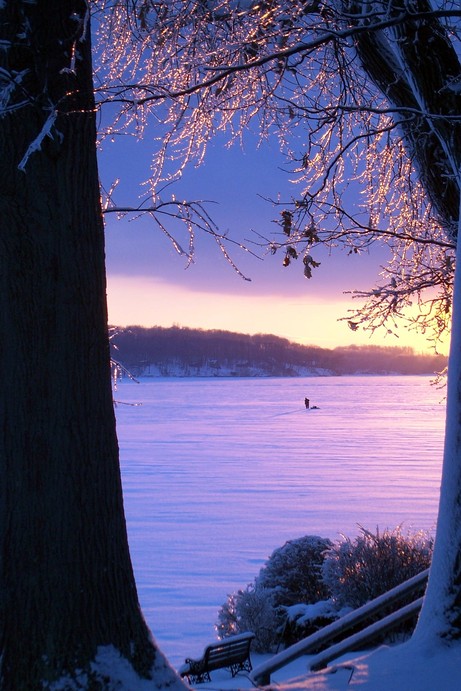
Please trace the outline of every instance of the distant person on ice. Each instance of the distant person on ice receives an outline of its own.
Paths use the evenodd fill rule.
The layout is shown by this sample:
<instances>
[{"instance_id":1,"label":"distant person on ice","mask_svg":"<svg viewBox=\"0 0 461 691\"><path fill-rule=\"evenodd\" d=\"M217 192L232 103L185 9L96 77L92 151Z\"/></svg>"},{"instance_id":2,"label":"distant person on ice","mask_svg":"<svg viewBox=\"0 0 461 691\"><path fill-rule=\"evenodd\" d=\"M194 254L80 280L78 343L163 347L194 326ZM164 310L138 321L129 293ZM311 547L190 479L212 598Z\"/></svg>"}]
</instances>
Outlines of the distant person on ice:
<instances>
[{"instance_id":1,"label":"distant person on ice","mask_svg":"<svg viewBox=\"0 0 461 691\"><path fill-rule=\"evenodd\" d=\"M310 402L308 398L306 397L304 400L306 409L309 409Z\"/></svg>"}]
</instances>

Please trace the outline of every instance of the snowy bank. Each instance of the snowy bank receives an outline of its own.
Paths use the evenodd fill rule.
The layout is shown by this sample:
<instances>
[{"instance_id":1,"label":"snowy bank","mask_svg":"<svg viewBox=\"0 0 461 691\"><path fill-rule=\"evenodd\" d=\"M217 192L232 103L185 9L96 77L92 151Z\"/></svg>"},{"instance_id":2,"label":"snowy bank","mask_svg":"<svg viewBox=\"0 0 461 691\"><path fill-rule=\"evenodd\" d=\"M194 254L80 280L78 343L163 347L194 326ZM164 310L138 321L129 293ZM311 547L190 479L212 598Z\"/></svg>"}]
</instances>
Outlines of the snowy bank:
<instances>
[{"instance_id":1,"label":"snowy bank","mask_svg":"<svg viewBox=\"0 0 461 691\"><path fill-rule=\"evenodd\" d=\"M342 657L324 670L317 672L308 672L310 657L304 656L274 674L270 688L285 691L349 691L350 687L366 691L460 691L461 687L460 671L461 667L461 643L445 647L419 646L414 640L393 647L381 646L372 652L350 653ZM226 670L213 672L211 682L198 685L196 689L206 689L236 691L255 687L247 675L240 674L233 679ZM271 657L252 655L253 665L257 665Z\"/></svg>"}]
</instances>

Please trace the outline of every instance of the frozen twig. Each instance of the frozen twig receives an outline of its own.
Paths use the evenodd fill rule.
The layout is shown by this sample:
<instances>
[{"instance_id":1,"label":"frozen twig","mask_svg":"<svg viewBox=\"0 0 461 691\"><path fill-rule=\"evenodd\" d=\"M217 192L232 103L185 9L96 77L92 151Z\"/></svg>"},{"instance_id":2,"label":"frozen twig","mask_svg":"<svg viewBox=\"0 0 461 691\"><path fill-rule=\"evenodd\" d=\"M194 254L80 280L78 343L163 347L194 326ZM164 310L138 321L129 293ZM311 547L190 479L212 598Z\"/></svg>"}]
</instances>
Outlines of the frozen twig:
<instances>
[{"instance_id":1,"label":"frozen twig","mask_svg":"<svg viewBox=\"0 0 461 691\"><path fill-rule=\"evenodd\" d=\"M18 169L24 172L30 157L34 152L41 150L42 143L46 137L53 139L52 129L53 129L57 116L57 111L53 109L44 124L41 130L36 138L29 146L23 158L19 164Z\"/></svg>"}]
</instances>

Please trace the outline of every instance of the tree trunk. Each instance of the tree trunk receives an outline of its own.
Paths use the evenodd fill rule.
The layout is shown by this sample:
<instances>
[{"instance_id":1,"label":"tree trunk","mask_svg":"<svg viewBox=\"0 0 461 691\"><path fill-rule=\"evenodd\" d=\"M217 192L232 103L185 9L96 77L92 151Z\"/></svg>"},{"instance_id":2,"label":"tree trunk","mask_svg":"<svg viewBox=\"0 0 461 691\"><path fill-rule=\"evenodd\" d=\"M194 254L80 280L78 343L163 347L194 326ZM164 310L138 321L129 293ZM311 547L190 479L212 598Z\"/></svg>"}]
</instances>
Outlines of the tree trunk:
<instances>
[{"instance_id":1,"label":"tree trunk","mask_svg":"<svg viewBox=\"0 0 461 691\"><path fill-rule=\"evenodd\" d=\"M1 690L24 691L47 688L60 679L63 688L106 688L121 676L116 659L136 678L155 678L151 688L184 687L156 650L140 611L127 543L111 390L105 288L104 243L96 159L94 102L92 90L90 32L85 17L87 4L79 0L9 0L0 4L0 83L5 111L0 121L0 365L1 369L0 420L0 602Z\"/></svg>"},{"instance_id":2,"label":"tree trunk","mask_svg":"<svg viewBox=\"0 0 461 691\"><path fill-rule=\"evenodd\" d=\"M414 636L416 641L427 639L431 646L436 638L447 640L461 639L461 243L457 242L455 279L454 284L450 349L448 366L446 420L442 479L435 545L427 590L422 610Z\"/></svg>"},{"instance_id":3,"label":"tree trunk","mask_svg":"<svg viewBox=\"0 0 461 691\"><path fill-rule=\"evenodd\" d=\"M404 138L428 197L432 202L447 233L455 242L459 235L460 214L461 164L461 93L450 85L461 72L461 65L449 34L437 17L430 16L431 4L426 0L391 0L385 3L378 2L375 8L388 11L389 16L405 16L405 20L392 29L360 34L356 40L357 51L366 72L396 108L409 109L394 117L400 123ZM461 639L461 247L458 241L454 290L447 394L447 414L442 483L435 547L426 598L414 637L415 642L426 637L432 644L436 639ZM346 5L357 14L357 25L367 21L373 26L373 15L368 19L360 13L364 6L354 0L345 0ZM425 20L416 20L411 17L412 11L429 13ZM410 120L409 113L419 113Z\"/></svg>"},{"instance_id":4,"label":"tree trunk","mask_svg":"<svg viewBox=\"0 0 461 691\"><path fill-rule=\"evenodd\" d=\"M461 124L457 121L426 117L428 113L452 117L459 114L461 106L461 94L449 88L450 81L458 75L461 67L457 54L451 43L449 34L437 18L430 17L424 21L404 21L392 30L363 32L356 37L356 49L364 70L397 110L394 118L401 128L408 153L412 159L428 198L434 206L441 221L449 236L456 238L460 194L456 174L461 161ZM361 15L363 4L354 0L345 0L346 7L357 15L357 25L367 24L372 27L374 20ZM406 0L392 0L384 4L390 16L405 13ZM430 3L426 0L415 0L413 10L430 12ZM376 9L384 9L379 1Z\"/></svg>"}]
</instances>

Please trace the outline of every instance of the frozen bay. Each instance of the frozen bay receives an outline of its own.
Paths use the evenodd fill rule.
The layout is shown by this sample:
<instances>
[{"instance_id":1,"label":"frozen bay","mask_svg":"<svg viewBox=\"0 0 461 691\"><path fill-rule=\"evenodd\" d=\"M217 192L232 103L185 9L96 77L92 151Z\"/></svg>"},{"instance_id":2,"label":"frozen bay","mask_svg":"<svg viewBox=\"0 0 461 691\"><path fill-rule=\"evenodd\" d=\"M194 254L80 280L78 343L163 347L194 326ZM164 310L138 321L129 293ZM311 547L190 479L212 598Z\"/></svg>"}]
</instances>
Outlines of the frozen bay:
<instances>
[{"instance_id":1,"label":"frozen bay","mask_svg":"<svg viewBox=\"0 0 461 691\"><path fill-rule=\"evenodd\" d=\"M374 377L359 376L285 379L143 379L139 385L124 380L115 396L126 403L140 402L141 406L118 405L116 410L126 511L131 551L143 612L159 644L174 666L181 664L186 656L199 655L207 642L213 640L217 612L227 594L251 582L270 553L287 540L311 533L336 539L342 534L356 536L359 525L370 529L392 527L433 529L436 520L441 468L444 421L443 392L430 385L429 377ZM305 410L304 401L306 395L318 410Z\"/></svg>"}]
</instances>

